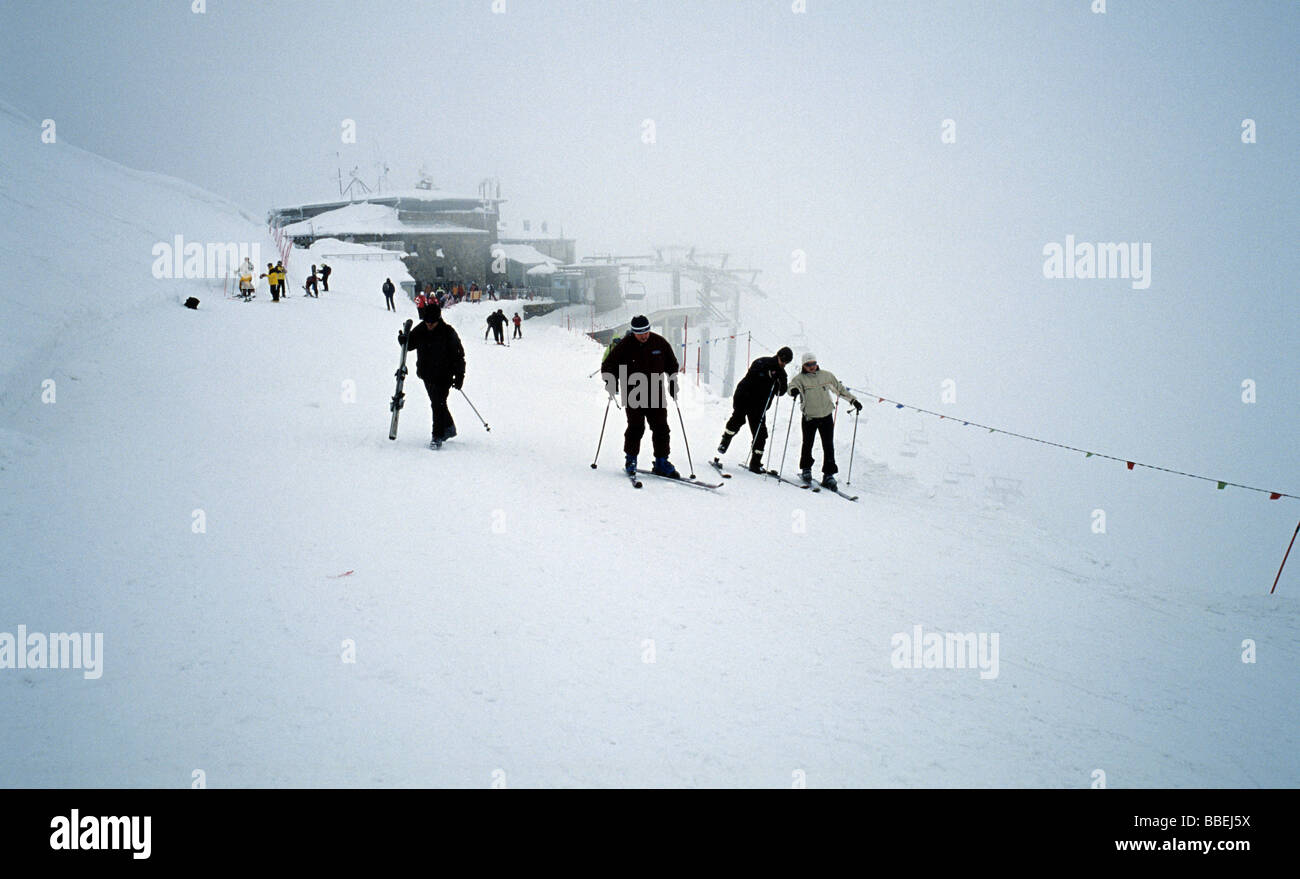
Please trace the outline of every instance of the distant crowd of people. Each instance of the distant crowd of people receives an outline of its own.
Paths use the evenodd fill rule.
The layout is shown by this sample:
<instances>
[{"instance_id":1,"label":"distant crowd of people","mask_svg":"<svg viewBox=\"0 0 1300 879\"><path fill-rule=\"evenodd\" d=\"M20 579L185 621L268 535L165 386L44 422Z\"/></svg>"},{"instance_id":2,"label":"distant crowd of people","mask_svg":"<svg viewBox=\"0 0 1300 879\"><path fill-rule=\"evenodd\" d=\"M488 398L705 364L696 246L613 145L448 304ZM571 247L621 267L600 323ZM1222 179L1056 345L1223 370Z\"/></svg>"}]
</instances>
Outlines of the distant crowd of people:
<instances>
[{"instance_id":1,"label":"distant crowd of people","mask_svg":"<svg viewBox=\"0 0 1300 879\"><path fill-rule=\"evenodd\" d=\"M470 281L468 285L461 281L456 281L445 287L440 283L435 287L431 282L421 282L417 280L414 286L415 295L436 301L443 308L463 302L498 301L502 300L525 299L529 300L533 298L530 288L517 288L508 280L500 287L496 287L490 282L484 286L475 281Z\"/></svg>"}]
</instances>

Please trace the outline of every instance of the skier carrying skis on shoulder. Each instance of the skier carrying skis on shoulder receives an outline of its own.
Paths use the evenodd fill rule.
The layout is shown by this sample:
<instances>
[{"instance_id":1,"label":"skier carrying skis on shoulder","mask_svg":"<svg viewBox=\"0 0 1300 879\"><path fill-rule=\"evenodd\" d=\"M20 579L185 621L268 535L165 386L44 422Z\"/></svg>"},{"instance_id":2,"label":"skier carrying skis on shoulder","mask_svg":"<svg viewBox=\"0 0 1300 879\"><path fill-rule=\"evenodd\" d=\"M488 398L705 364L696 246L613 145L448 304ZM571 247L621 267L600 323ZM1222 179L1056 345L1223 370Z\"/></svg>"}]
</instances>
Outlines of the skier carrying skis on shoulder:
<instances>
[{"instance_id":1,"label":"skier carrying skis on shoulder","mask_svg":"<svg viewBox=\"0 0 1300 879\"><path fill-rule=\"evenodd\" d=\"M454 421L447 406L447 398L451 388L462 389L466 369L464 349L456 331L441 320L441 309L436 302L429 301L419 309L420 323L412 327L409 336L399 331L398 342L417 352L417 375L423 382L429 395L432 411L432 448L440 448L443 442L457 435Z\"/></svg>"},{"instance_id":2,"label":"skier carrying skis on shoulder","mask_svg":"<svg viewBox=\"0 0 1300 879\"><path fill-rule=\"evenodd\" d=\"M648 421L652 433L654 464L652 470L655 474L672 478L682 478L668 459L670 452L670 433L665 399L663 377L667 375L668 393L676 400L679 363L668 341L661 336L651 332L649 320L643 314L632 318L629 334L611 348L601 365L602 376L611 399L622 385L623 402L628 424L625 434L625 472L635 476L640 445Z\"/></svg>"},{"instance_id":3,"label":"skier carrying skis on shoulder","mask_svg":"<svg viewBox=\"0 0 1300 879\"><path fill-rule=\"evenodd\" d=\"M814 439L820 433L824 458L822 486L831 490L838 490L834 474L839 471L835 463L833 438L834 426L833 413L835 405L829 396L832 389L838 396L849 400L856 410L862 410L862 404L828 371L820 370L815 354L810 352L803 354L801 372L789 381L789 393L802 401L802 443L800 461L800 478L805 483L812 483L811 468L814 462L812 451Z\"/></svg>"},{"instance_id":4,"label":"skier carrying skis on shoulder","mask_svg":"<svg viewBox=\"0 0 1300 879\"><path fill-rule=\"evenodd\" d=\"M726 424L718 449L719 454L725 454L733 438L743 424L747 421L754 439L751 458L748 465L752 472L763 473L762 459L768 432L765 422L765 413L772 400L787 392L787 378L785 367L793 361L793 353L789 347L781 347L775 357L760 357L753 362L745 376L737 386L733 396L733 412Z\"/></svg>"}]
</instances>

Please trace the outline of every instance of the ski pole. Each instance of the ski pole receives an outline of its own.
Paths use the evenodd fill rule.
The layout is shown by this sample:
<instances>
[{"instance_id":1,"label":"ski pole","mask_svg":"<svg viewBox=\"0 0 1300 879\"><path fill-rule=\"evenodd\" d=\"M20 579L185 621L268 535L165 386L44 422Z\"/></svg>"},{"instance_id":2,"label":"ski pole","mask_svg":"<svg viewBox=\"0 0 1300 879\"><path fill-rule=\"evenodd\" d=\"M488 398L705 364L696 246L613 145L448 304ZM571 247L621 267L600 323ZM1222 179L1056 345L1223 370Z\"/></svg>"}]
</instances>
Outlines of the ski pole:
<instances>
[{"instance_id":1,"label":"ski pole","mask_svg":"<svg viewBox=\"0 0 1300 879\"><path fill-rule=\"evenodd\" d=\"M763 409L759 427L755 429L754 435L751 444L751 448L749 454L749 460L752 460L755 449L757 445L758 437L761 433L765 420L768 407L771 403L775 391L776 383L775 380L770 389L768 397Z\"/></svg>"},{"instance_id":2,"label":"ski pole","mask_svg":"<svg viewBox=\"0 0 1300 879\"><path fill-rule=\"evenodd\" d=\"M609 395L606 408L602 421L602 425L595 456L591 465L591 469L597 469L597 461L599 456L599 452L603 443L603 435L605 431L609 408L614 399L613 395Z\"/></svg>"},{"instance_id":3,"label":"ski pole","mask_svg":"<svg viewBox=\"0 0 1300 879\"><path fill-rule=\"evenodd\" d=\"M1287 550L1280 567L1276 578L1270 593L1271 595L1275 591L1277 584L1280 579L1281 573L1285 565L1287 558L1295 541L1297 534L1300 534L1300 523L1298 523Z\"/></svg>"},{"instance_id":4,"label":"ski pole","mask_svg":"<svg viewBox=\"0 0 1300 879\"><path fill-rule=\"evenodd\" d=\"M476 415L483 424L486 431L490 432L490 428L487 423L482 417L472 402L464 392L463 389L458 389Z\"/></svg>"},{"instance_id":5,"label":"ski pole","mask_svg":"<svg viewBox=\"0 0 1300 879\"><path fill-rule=\"evenodd\" d=\"M778 468L777 475L779 479L783 471L785 459L788 452L788 444L792 426L793 416L796 407L792 400L790 417L788 421L787 434L780 467Z\"/></svg>"},{"instance_id":6,"label":"ski pole","mask_svg":"<svg viewBox=\"0 0 1300 879\"><path fill-rule=\"evenodd\" d=\"M847 483L845 485L851 485L851 478L854 452L856 441L856 435L858 423L858 418L860 414L860 410L855 411L855 421L851 446L851 452Z\"/></svg>"},{"instance_id":7,"label":"ski pole","mask_svg":"<svg viewBox=\"0 0 1300 879\"><path fill-rule=\"evenodd\" d=\"M679 416L679 424L681 425L683 440L688 456L688 462L691 471L690 478L695 480L696 476L693 470L693 463L690 452L688 440L684 426L684 422L675 392L673 397ZM669 382L673 382L675 388L675 381L671 377Z\"/></svg>"}]
</instances>

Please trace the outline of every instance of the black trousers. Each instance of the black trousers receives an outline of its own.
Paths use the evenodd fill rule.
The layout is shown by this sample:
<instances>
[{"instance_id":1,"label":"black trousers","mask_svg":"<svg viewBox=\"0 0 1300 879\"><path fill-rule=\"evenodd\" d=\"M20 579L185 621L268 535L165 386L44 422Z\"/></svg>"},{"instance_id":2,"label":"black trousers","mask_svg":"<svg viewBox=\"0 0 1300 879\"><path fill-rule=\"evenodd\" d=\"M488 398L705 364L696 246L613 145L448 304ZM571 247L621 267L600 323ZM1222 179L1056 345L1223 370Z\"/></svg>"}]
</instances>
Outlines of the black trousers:
<instances>
[{"instance_id":1,"label":"black trousers","mask_svg":"<svg viewBox=\"0 0 1300 879\"><path fill-rule=\"evenodd\" d=\"M801 421L802 431L802 444L800 460L800 470L810 469L814 462L812 451L814 440L820 433L824 459L822 471L824 475L832 475L838 472L835 460L833 440L834 422L833 415L828 415L822 418Z\"/></svg>"},{"instance_id":2,"label":"black trousers","mask_svg":"<svg viewBox=\"0 0 1300 879\"><path fill-rule=\"evenodd\" d=\"M759 453L763 452L768 434L761 403L749 404L737 404L726 424L726 430L735 434L748 421L751 432L756 438L754 445L754 452Z\"/></svg>"},{"instance_id":3,"label":"black trousers","mask_svg":"<svg viewBox=\"0 0 1300 879\"><path fill-rule=\"evenodd\" d=\"M629 407L625 409L628 425L625 434L624 452L628 455L639 456L641 441L648 421L652 433L653 453L656 458L667 458L670 453L670 433L667 409L663 407L651 408L635 408Z\"/></svg>"},{"instance_id":4,"label":"black trousers","mask_svg":"<svg viewBox=\"0 0 1300 879\"><path fill-rule=\"evenodd\" d=\"M449 428L456 426L447 405L447 399L451 386L432 379L422 379L430 399L432 411L432 438L437 439L442 439Z\"/></svg>"},{"instance_id":5,"label":"black trousers","mask_svg":"<svg viewBox=\"0 0 1300 879\"><path fill-rule=\"evenodd\" d=\"M393 298L394 294L385 293L387 309L388 310L396 311Z\"/></svg>"},{"instance_id":6,"label":"black trousers","mask_svg":"<svg viewBox=\"0 0 1300 879\"><path fill-rule=\"evenodd\" d=\"M494 340L499 344L504 344L504 332L503 327L498 325L498 326L493 327Z\"/></svg>"},{"instance_id":7,"label":"black trousers","mask_svg":"<svg viewBox=\"0 0 1300 879\"><path fill-rule=\"evenodd\" d=\"M516 324L514 328L514 332L512 338L522 338L521 329L521 325Z\"/></svg>"}]
</instances>

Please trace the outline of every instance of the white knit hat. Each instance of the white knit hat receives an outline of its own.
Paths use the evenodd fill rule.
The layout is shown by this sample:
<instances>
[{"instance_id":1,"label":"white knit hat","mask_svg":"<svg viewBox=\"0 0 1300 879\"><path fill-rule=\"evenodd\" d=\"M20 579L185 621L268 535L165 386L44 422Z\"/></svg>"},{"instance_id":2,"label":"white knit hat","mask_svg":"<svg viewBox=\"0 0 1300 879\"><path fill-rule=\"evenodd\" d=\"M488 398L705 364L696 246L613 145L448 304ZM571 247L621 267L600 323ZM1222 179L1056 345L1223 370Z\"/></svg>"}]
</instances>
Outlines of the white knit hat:
<instances>
[{"instance_id":1,"label":"white knit hat","mask_svg":"<svg viewBox=\"0 0 1300 879\"><path fill-rule=\"evenodd\" d=\"M801 366L808 363L817 362L817 356L812 352L807 352L802 355L801 362Z\"/></svg>"}]
</instances>

